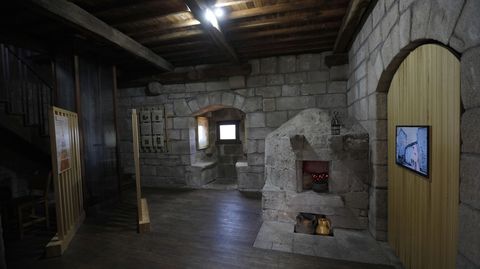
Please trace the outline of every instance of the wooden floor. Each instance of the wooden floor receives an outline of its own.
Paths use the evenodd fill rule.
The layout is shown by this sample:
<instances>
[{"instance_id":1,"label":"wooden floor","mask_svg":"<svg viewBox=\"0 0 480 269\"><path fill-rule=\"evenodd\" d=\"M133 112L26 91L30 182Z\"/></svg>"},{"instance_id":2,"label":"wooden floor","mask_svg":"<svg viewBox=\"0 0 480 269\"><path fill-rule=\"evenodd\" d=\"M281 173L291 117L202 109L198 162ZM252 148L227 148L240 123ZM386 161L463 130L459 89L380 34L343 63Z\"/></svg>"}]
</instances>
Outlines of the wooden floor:
<instances>
[{"instance_id":1,"label":"wooden floor","mask_svg":"<svg viewBox=\"0 0 480 269\"><path fill-rule=\"evenodd\" d=\"M249 195L234 191L204 190L162 190L157 189L143 191L149 203L152 226L150 233L140 235L136 233L134 200L129 198L114 210L103 211L95 216L89 216L72 242L70 247L61 258L45 259L41 258L41 242L39 233L20 242L9 244L7 255L9 255L8 268L45 268L52 269L59 268L78 269L113 268L117 269L130 268L134 269L143 268L333 268L391 268L386 266L370 265L325 259L282 252L253 248L253 243L261 224L261 198L257 195ZM30 250L36 243L38 246L35 251Z\"/></svg>"}]
</instances>

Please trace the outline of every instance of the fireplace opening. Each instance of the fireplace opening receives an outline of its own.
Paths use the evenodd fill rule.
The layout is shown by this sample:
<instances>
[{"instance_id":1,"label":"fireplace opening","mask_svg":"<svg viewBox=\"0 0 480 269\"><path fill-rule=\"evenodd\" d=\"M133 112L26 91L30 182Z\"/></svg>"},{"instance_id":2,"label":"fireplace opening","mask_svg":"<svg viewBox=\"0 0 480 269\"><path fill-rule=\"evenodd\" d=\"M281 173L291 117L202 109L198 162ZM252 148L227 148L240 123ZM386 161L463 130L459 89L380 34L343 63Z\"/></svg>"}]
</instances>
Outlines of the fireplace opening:
<instances>
[{"instance_id":1,"label":"fireplace opening","mask_svg":"<svg viewBox=\"0 0 480 269\"><path fill-rule=\"evenodd\" d=\"M307 161L303 161L302 164L301 191L312 190L317 192L324 193L329 191L329 179L330 177L329 172L329 168L330 162L326 161L315 161L309 160Z\"/></svg>"}]
</instances>

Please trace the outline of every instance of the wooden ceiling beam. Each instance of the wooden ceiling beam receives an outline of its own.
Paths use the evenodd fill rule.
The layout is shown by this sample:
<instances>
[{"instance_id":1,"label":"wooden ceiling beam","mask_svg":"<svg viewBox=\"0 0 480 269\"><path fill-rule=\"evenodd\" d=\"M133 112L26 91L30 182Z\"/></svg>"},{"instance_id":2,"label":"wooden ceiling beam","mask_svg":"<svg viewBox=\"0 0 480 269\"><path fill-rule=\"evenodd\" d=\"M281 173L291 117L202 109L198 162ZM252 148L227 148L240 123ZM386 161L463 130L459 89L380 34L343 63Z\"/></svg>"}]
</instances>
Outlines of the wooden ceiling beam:
<instances>
[{"instance_id":1,"label":"wooden ceiling beam","mask_svg":"<svg viewBox=\"0 0 480 269\"><path fill-rule=\"evenodd\" d=\"M176 51L182 49L186 49L194 47L202 47L210 45L212 45L212 43L207 41L201 40L197 41L195 41L179 43L169 44L161 46L151 47L152 50L156 52L161 54L162 53L172 51Z\"/></svg>"},{"instance_id":2,"label":"wooden ceiling beam","mask_svg":"<svg viewBox=\"0 0 480 269\"><path fill-rule=\"evenodd\" d=\"M279 49L300 48L307 48L320 47L322 48L328 46L333 46L334 42L334 40L313 40L315 41L306 42L302 42L280 43L276 43L269 46L261 47L256 46L244 47L239 48L236 50L240 53L244 53L260 51L267 51Z\"/></svg>"},{"instance_id":3,"label":"wooden ceiling beam","mask_svg":"<svg viewBox=\"0 0 480 269\"><path fill-rule=\"evenodd\" d=\"M65 23L89 35L99 38L124 50L138 58L160 69L169 71L173 69L173 65L152 51L126 35L105 23L73 3L63 0L27 0L32 6Z\"/></svg>"},{"instance_id":4,"label":"wooden ceiling beam","mask_svg":"<svg viewBox=\"0 0 480 269\"><path fill-rule=\"evenodd\" d=\"M326 47L308 48L293 48L277 50L263 51L241 54L241 56L247 58L247 59L258 58L273 56L289 55L307 53L315 53L320 52L327 51L331 50L331 46L324 46Z\"/></svg>"},{"instance_id":5,"label":"wooden ceiling beam","mask_svg":"<svg viewBox=\"0 0 480 269\"><path fill-rule=\"evenodd\" d=\"M332 32L322 33L310 33L302 35L298 35L285 37L277 37L257 39L249 40L247 41L243 40L231 43L236 47L261 46L267 46L271 44L285 42L297 42L315 40L327 40L335 42L335 37L336 39L337 33L333 31Z\"/></svg>"},{"instance_id":6,"label":"wooden ceiling beam","mask_svg":"<svg viewBox=\"0 0 480 269\"><path fill-rule=\"evenodd\" d=\"M120 83L121 87L144 86L153 81L157 81L163 84L190 83L195 82L208 81L214 79L224 78L232 76L249 75L251 72L251 64L231 65L220 64L222 65L210 65L201 68L197 67L190 71L178 72L170 72L157 75L147 76L139 78L134 78L128 77L120 78Z\"/></svg>"},{"instance_id":7,"label":"wooden ceiling beam","mask_svg":"<svg viewBox=\"0 0 480 269\"><path fill-rule=\"evenodd\" d=\"M162 35L143 38L137 38L137 41L143 44L149 45L150 46L154 46L159 43L163 42L168 41L179 39L189 38L203 35L203 31L201 30L187 30L185 31L179 31L166 34Z\"/></svg>"},{"instance_id":8,"label":"wooden ceiling beam","mask_svg":"<svg viewBox=\"0 0 480 269\"><path fill-rule=\"evenodd\" d=\"M278 35L293 34L297 34L303 32L321 31L330 32L335 32L340 27L340 23L336 22L328 22L330 23L310 24L302 26L297 26L285 28L276 29L272 30L255 32L243 33L239 33L231 36L230 40L240 40L253 39L263 37L273 36Z\"/></svg>"},{"instance_id":9,"label":"wooden ceiling beam","mask_svg":"<svg viewBox=\"0 0 480 269\"><path fill-rule=\"evenodd\" d=\"M351 0L348 7L341 26L333 49L334 53L345 53L350 46L353 40L354 34L358 28L364 14L368 8L370 4L371 0Z\"/></svg>"},{"instance_id":10,"label":"wooden ceiling beam","mask_svg":"<svg viewBox=\"0 0 480 269\"><path fill-rule=\"evenodd\" d=\"M205 33L207 33L215 45L233 62L238 62L239 60L237 55L233 48L228 43L224 35L221 31L222 30L215 27L206 19L204 14L207 7L202 0L185 0L185 2L191 11L196 20L201 21L201 25Z\"/></svg>"},{"instance_id":11,"label":"wooden ceiling beam","mask_svg":"<svg viewBox=\"0 0 480 269\"><path fill-rule=\"evenodd\" d=\"M340 7L348 3L348 0L338 0L334 1L326 0L296 0L294 4L292 3L288 3L272 5L263 6L263 7L252 8L234 11L225 16L230 20L242 19L252 17L268 15L277 13L281 13L300 10L307 9L318 8L331 9L336 7Z\"/></svg>"},{"instance_id":12,"label":"wooden ceiling beam","mask_svg":"<svg viewBox=\"0 0 480 269\"><path fill-rule=\"evenodd\" d=\"M180 10L154 10L137 14L130 15L121 17L116 19L108 20L109 24L116 28L120 28L127 27L133 24L143 23L147 23L153 20L159 20L163 19L168 16L180 15L190 11L188 9L185 5L185 8Z\"/></svg>"},{"instance_id":13,"label":"wooden ceiling beam","mask_svg":"<svg viewBox=\"0 0 480 269\"><path fill-rule=\"evenodd\" d=\"M252 21L248 21L240 23L233 23L225 25L225 29L229 31L234 31L251 30L257 28L265 27L288 24L292 24L300 22L323 22L331 20L335 21L339 18L343 17L345 13L345 8L338 8L336 9L320 11L312 11L283 16L275 18L261 19Z\"/></svg>"},{"instance_id":14,"label":"wooden ceiling beam","mask_svg":"<svg viewBox=\"0 0 480 269\"><path fill-rule=\"evenodd\" d=\"M165 32L166 31L195 26L199 25L200 23L199 21L195 19L191 19L191 20L182 21L173 23L162 23L154 26L148 27L142 27L141 29L125 31L125 33L134 38L137 38L148 37L161 34Z\"/></svg>"}]
</instances>

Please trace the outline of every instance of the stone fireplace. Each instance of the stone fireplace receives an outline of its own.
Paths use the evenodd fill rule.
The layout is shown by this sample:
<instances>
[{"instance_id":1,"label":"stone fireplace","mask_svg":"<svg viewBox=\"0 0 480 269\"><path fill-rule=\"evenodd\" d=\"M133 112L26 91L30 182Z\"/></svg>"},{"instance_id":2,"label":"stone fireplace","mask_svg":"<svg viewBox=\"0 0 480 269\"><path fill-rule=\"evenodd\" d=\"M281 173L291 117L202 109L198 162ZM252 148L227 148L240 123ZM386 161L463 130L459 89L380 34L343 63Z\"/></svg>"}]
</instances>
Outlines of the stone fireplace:
<instances>
[{"instance_id":1,"label":"stone fireplace","mask_svg":"<svg viewBox=\"0 0 480 269\"><path fill-rule=\"evenodd\" d=\"M265 172L266 182L262 192L262 214L265 221L295 222L296 216L301 212L326 215L332 220L333 227L357 229L366 229L368 212L368 178L369 140L368 133L354 120L350 118L343 119L343 124L340 135L332 135L330 127L331 123L330 111L318 109L308 109L301 112L267 136L265 154ZM327 191L319 193L313 191L309 185L309 177L316 173L328 173L328 187Z\"/></svg>"}]
</instances>

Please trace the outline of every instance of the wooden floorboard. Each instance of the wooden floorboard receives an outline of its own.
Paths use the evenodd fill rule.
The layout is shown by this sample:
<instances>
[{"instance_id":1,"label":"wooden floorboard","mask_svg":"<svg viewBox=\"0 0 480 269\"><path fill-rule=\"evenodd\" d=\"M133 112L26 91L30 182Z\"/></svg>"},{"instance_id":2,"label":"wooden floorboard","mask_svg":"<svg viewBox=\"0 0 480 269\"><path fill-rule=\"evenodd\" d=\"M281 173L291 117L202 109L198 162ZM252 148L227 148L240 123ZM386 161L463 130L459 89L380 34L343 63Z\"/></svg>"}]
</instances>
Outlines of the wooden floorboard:
<instances>
[{"instance_id":1,"label":"wooden floorboard","mask_svg":"<svg viewBox=\"0 0 480 269\"><path fill-rule=\"evenodd\" d=\"M253 244L261 224L261 199L260 195L244 194L236 191L163 189L146 189L143 194L149 201L151 224L151 232L140 234L136 233L136 211L133 194L128 195L122 204L111 210L103 210L94 216L88 216L84 224L79 230L68 249L61 258L44 259L39 257L32 256L30 251L28 257L21 257L22 249L28 242L28 238L22 243L12 244L7 253L11 256L8 262L8 268L45 268L52 269L59 268L78 269L113 268L117 269L130 268L284 268L330 268L334 269L357 268L392 268L385 266L363 264L254 248Z\"/></svg>"}]
</instances>

